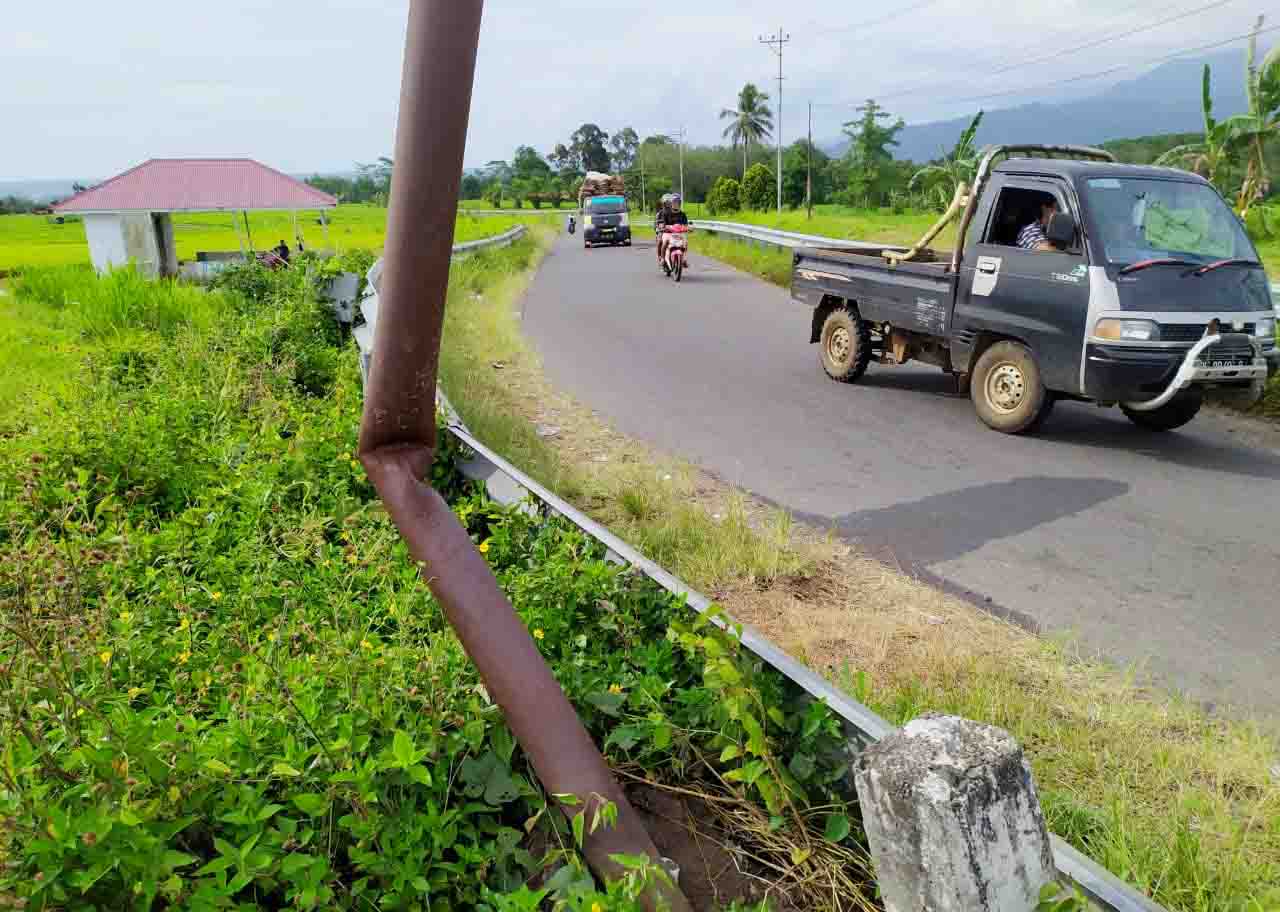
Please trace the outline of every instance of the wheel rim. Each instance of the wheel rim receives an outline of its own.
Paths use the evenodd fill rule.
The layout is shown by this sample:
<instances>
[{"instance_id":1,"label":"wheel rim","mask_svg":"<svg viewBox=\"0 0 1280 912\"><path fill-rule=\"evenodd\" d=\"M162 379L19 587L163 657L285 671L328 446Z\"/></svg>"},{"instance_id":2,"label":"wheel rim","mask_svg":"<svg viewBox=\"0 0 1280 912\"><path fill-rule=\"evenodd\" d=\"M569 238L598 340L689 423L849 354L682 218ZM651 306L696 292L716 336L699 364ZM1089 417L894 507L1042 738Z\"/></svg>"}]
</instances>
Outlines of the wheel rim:
<instances>
[{"instance_id":1,"label":"wheel rim","mask_svg":"<svg viewBox=\"0 0 1280 912\"><path fill-rule=\"evenodd\" d=\"M828 356L833 363L843 363L848 359L852 346L851 335L845 327L836 327L828 338L827 347Z\"/></svg>"},{"instance_id":2,"label":"wheel rim","mask_svg":"<svg viewBox=\"0 0 1280 912\"><path fill-rule=\"evenodd\" d=\"M1018 366L1009 362L1003 362L996 365L988 374L985 385L986 398L994 409L1005 414L1015 412L1023 402L1027 393L1025 376Z\"/></svg>"}]
</instances>

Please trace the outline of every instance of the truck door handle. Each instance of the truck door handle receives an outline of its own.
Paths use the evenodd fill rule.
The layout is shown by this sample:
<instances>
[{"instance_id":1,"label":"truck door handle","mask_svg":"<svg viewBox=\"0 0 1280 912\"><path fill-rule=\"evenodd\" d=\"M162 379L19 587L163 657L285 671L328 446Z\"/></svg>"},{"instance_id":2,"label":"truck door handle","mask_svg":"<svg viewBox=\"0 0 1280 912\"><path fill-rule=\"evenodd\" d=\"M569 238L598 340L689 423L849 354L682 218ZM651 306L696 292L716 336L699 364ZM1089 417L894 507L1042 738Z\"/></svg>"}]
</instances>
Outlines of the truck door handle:
<instances>
[{"instance_id":1,"label":"truck door handle","mask_svg":"<svg viewBox=\"0 0 1280 912\"><path fill-rule=\"evenodd\" d=\"M978 271L987 274L994 274L997 270L997 266L993 263L985 262L983 263L979 263L977 267Z\"/></svg>"}]
</instances>

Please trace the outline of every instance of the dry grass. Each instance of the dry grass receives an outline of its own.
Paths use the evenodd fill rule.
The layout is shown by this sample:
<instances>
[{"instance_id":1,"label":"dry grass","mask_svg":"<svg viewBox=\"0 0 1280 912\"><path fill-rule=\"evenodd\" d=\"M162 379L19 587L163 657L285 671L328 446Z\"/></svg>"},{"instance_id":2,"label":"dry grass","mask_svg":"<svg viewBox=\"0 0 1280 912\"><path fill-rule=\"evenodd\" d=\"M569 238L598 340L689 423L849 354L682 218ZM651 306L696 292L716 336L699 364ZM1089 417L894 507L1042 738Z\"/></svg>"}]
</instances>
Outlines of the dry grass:
<instances>
[{"instance_id":1,"label":"dry grass","mask_svg":"<svg viewBox=\"0 0 1280 912\"><path fill-rule=\"evenodd\" d=\"M1041 639L890 567L866 558L824 532L796 524L691 466L613 431L606 420L549 387L535 356L520 339L516 302L529 276L517 273L497 292L452 308L446 327L445 387L476 435L685 580L714 597L735 618L756 627L773 642L897 724L933 709L1003 726L1019 738L1029 754L1051 829L1173 910L1280 910L1280 745L1272 732L1252 723L1208 716L1201 708L1143 685L1139 673L1086 661L1066 643Z\"/></svg>"}]
</instances>

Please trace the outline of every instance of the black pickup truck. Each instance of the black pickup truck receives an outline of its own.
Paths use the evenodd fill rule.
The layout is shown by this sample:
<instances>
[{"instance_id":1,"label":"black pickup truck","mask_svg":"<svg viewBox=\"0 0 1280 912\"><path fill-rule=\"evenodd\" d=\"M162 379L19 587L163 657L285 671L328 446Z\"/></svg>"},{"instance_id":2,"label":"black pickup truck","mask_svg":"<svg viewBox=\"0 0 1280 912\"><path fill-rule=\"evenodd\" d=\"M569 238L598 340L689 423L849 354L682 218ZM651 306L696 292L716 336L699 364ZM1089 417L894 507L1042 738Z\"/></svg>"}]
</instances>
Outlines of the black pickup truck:
<instances>
[{"instance_id":1,"label":"black pickup truck","mask_svg":"<svg viewBox=\"0 0 1280 912\"><path fill-rule=\"evenodd\" d=\"M832 379L854 383L872 363L896 366L916 359L955 374L960 389L967 387L979 417L995 430L1016 434L1036 428L1059 398L1119 405L1136 425L1166 431L1192 420L1207 394L1256 401L1276 360L1275 318L1267 276L1239 219L1209 182L1182 170L1117 164L1108 152L1084 147L998 146L985 149L960 224L957 249L949 254L926 250L918 258L899 262L868 245L865 251L802 247L794 255L791 297L812 309L810 343L820 345L821 366ZM1025 243L1040 238L1039 250L1018 245L1020 233Z\"/></svg>"}]
</instances>

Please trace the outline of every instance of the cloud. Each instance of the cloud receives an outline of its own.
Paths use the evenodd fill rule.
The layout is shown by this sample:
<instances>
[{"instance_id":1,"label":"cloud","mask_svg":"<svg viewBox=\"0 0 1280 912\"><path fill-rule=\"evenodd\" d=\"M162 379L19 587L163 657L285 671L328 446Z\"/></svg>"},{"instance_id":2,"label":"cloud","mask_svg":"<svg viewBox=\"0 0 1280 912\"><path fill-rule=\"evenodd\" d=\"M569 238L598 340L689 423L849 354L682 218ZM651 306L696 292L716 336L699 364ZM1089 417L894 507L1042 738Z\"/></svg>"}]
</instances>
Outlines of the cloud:
<instances>
[{"instance_id":1,"label":"cloud","mask_svg":"<svg viewBox=\"0 0 1280 912\"><path fill-rule=\"evenodd\" d=\"M820 138L834 137L860 100L877 96L891 112L917 122L969 113L943 99L1038 84L1247 31L1249 12L1230 4L1129 38L1074 52L1075 45L1194 8L1189 4L1155 14L1138 3L1094 0L976 6L960 0L909 1L892 10L832 0L810 0L781 7L754 0L701 0L692 4L641 4L489 0L485 9L467 153L469 165L509 156L519 143L547 151L585 121L611 131L630 124L643 135L686 127L691 143L719 141L719 109L731 104L743 82L753 81L777 100L777 58L756 39L783 26L793 37L784 49L783 132L787 142L804 134L808 101L816 101L814 132ZM11 4L0 40L0 116L7 136L0 148L0 173L83 178L108 176L150 155L240 152L290 171L341 169L391 151L407 5L403 0L312 2L297 0L224 0L215 6L132 0L125 16L118 5L79 2ZM1023 65L1000 75L991 72L1012 62ZM1026 100L1014 97L992 101L998 106Z\"/></svg>"}]
</instances>

